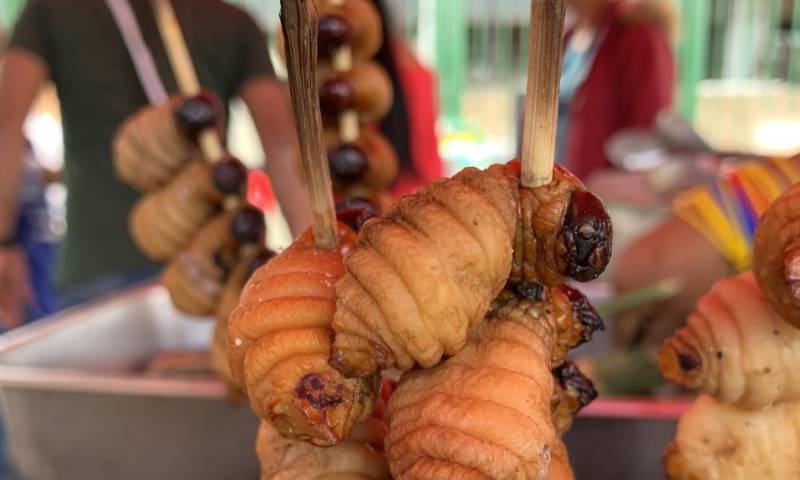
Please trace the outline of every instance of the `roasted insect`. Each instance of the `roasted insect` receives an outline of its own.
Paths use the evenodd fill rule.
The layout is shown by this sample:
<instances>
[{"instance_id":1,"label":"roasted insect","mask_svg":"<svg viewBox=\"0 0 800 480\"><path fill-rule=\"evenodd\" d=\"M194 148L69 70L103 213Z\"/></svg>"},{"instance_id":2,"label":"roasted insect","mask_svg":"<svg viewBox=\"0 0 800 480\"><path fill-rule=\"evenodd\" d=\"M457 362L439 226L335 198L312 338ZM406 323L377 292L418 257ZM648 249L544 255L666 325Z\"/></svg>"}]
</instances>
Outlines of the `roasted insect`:
<instances>
[{"instance_id":1,"label":"roasted insect","mask_svg":"<svg viewBox=\"0 0 800 480\"><path fill-rule=\"evenodd\" d=\"M230 211L220 214L205 226L192 240L188 248L176 256L167 266L163 275L163 283L169 292L174 305L182 311L196 315L208 315L215 311L229 271L235 266L239 256L239 249L246 244L255 247L263 242L265 228L263 214L255 208L250 206L234 211Z\"/></svg>"},{"instance_id":2,"label":"roasted insect","mask_svg":"<svg viewBox=\"0 0 800 480\"><path fill-rule=\"evenodd\" d=\"M212 128L218 123L221 109L218 102L207 91L202 94L185 100L179 96L174 96L161 105L144 107L126 121L119 130L114 140L113 145L116 172L120 179L139 190L147 192L164 186L184 167L193 159L199 158L200 154L195 142L195 137L198 131L205 128Z\"/></svg>"},{"instance_id":3,"label":"roasted insect","mask_svg":"<svg viewBox=\"0 0 800 480\"><path fill-rule=\"evenodd\" d=\"M436 365L444 355L453 355L462 349L470 332L483 318L490 303L509 281L531 291L541 290L541 286L561 284L565 274L577 275L581 281L594 278L604 269L610 254L611 230L609 218L598 199L582 189L581 184L565 171L557 168L552 185L530 191L519 186L519 164L513 163L506 166L493 166L483 171L469 167L452 178L436 182L414 195L404 197L381 217L368 221L363 227L357 248L345 259L347 272L337 284L338 304L332 327L336 333L331 364L348 376L369 376L378 370L394 367L404 371L416 364L425 367Z\"/></svg>"},{"instance_id":4,"label":"roasted insect","mask_svg":"<svg viewBox=\"0 0 800 480\"><path fill-rule=\"evenodd\" d=\"M781 403L755 411L747 411L719 403L705 394L699 398L679 422L675 441L667 448L664 463L669 480L747 480L758 479L787 480L800 478L800 456L796 455L800 448L800 401Z\"/></svg>"},{"instance_id":5,"label":"roasted insect","mask_svg":"<svg viewBox=\"0 0 800 480\"><path fill-rule=\"evenodd\" d=\"M319 94L321 111L325 120L329 122L337 120L339 115L349 110L357 111L359 120L363 123L376 122L388 113L394 100L391 82L386 72L376 62L367 62L355 65L350 71L338 72L329 69L320 73L320 85Z\"/></svg>"},{"instance_id":6,"label":"roasted insect","mask_svg":"<svg viewBox=\"0 0 800 480\"><path fill-rule=\"evenodd\" d=\"M344 272L342 254L350 249L355 241L355 233L343 224L340 229L341 239L337 250L315 248L311 232L307 233L294 242L291 247L259 269L248 282L242 294L240 303L230 317L228 329L228 355L233 377L245 392L255 413L271 422L284 437L309 441L316 445L331 445L344 438L355 425L366 418L373 408L377 378L346 379L329 365L332 330L330 326L336 305L335 282Z\"/></svg>"},{"instance_id":7,"label":"roasted insect","mask_svg":"<svg viewBox=\"0 0 800 480\"><path fill-rule=\"evenodd\" d=\"M383 400L379 399L376 409L366 422L359 424L348 439L331 447L318 447L300 441L283 438L268 422L262 420L256 447L261 466L261 480L335 479L344 480L389 480L390 476L383 451L383 442L386 432L386 427L383 417L384 408ZM382 398L387 387L384 383Z\"/></svg>"},{"instance_id":8,"label":"roasted insect","mask_svg":"<svg viewBox=\"0 0 800 480\"><path fill-rule=\"evenodd\" d=\"M593 398L594 394L590 383L579 386L571 367L565 367L557 388L551 368L555 359L563 358L565 348L575 347L558 342L560 335L573 331L573 326L581 324L585 331L581 338L589 338L598 319L581 319L583 313L574 311L569 297L558 287L547 287L541 299L531 300L506 291L495 302L487 318L474 333L464 349L438 366L430 369L407 372L389 402L389 434L385 442L390 468L396 479L527 479L572 478L553 418L568 412L574 414L580 402L572 403L571 398ZM551 458L557 459L551 472ZM569 425L562 421L559 430Z\"/></svg>"},{"instance_id":9,"label":"roasted insect","mask_svg":"<svg viewBox=\"0 0 800 480\"><path fill-rule=\"evenodd\" d=\"M771 307L786 321L800 329L800 184L795 184L773 203L762 217L755 235L753 262L753 270L765 296Z\"/></svg>"},{"instance_id":10,"label":"roasted insect","mask_svg":"<svg viewBox=\"0 0 800 480\"><path fill-rule=\"evenodd\" d=\"M163 188L148 194L135 205L130 217L130 228L132 237L139 248L151 259L161 261L168 260L190 244L192 237L219 211L225 194L239 194L244 187L247 177L247 169L237 160L230 158L212 166L201 160L197 160L182 170L180 174Z\"/></svg>"},{"instance_id":11,"label":"roasted insect","mask_svg":"<svg viewBox=\"0 0 800 480\"><path fill-rule=\"evenodd\" d=\"M659 362L662 373L668 380L713 396L721 402L747 409L759 409L778 402L800 400L800 383L796 380L795 369L800 363L800 332L780 319L769 307L750 272L737 277L718 282L707 295L699 300L696 311L689 316L686 326L664 342L659 354Z\"/></svg>"}]
</instances>

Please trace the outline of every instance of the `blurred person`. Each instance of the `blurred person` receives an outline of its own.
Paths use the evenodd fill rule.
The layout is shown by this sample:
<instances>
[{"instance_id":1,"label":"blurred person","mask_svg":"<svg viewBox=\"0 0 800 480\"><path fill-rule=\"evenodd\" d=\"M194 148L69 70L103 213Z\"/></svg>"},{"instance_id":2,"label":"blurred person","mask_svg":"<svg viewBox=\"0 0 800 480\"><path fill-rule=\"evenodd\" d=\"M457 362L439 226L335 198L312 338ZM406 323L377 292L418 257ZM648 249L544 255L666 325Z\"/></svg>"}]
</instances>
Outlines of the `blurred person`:
<instances>
[{"instance_id":1,"label":"blurred person","mask_svg":"<svg viewBox=\"0 0 800 480\"><path fill-rule=\"evenodd\" d=\"M670 0L566 0L572 22L565 39L564 61L560 87L557 161L566 166L579 177L591 184L591 178L611 166L605 152L605 143L618 131L628 128L652 129L659 111L670 108L673 98L675 83L675 60L670 43L675 27L675 11Z\"/></svg>"},{"instance_id":2,"label":"blurred person","mask_svg":"<svg viewBox=\"0 0 800 480\"><path fill-rule=\"evenodd\" d=\"M436 133L437 107L435 75L420 63L404 39L394 34L389 10L383 0L374 0L374 4L380 15L386 39L374 59L378 63L385 69L391 81L394 92L394 102L389 112L381 121L379 127L381 132L387 137L397 153L399 164L399 176L392 190L395 197L412 192L418 188L427 184L443 175L442 161L438 149L438 139Z\"/></svg>"},{"instance_id":3,"label":"blurred person","mask_svg":"<svg viewBox=\"0 0 800 480\"><path fill-rule=\"evenodd\" d=\"M721 279L750 269L752 261L752 242L759 219L773 201L787 188L800 180L800 156L790 158L777 158L747 162L723 173L717 181L690 189L676 197L672 215L659 225L636 241L618 257L612 280L620 294L667 279L675 279L681 288L678 294L667 300L646 305L628 312L615 320L612 330L616 345L627 349L642 348L652 352L670 335L683 324L699 298L709 291L713 283Z\"/></svg>"},{"instance_id":4,"label":"blurred person","mask_svg":"<svg viewBox=\"0 0 800 480\"><path fill-rule=\"evenodd\" d=\"M128 213L140 194L116 179L112 164L111 139L124 119L148 103L121 35L104 0L29 0L18 20L8 46L0 79L0 315L9 325L21 322L20 305L28 299L26 281L28 266L21 248L15 223L19 191L24 170L22 126L29 109L41 86L49 79L55 83L61 105L65 147L65 182L68 188L66 237L59 261L58 282L66 305L78 303L153 276L160 267L148 261L137 249L128 232ZM293 232L297 233L308 225L307 198L294 166L296 137L286 90L274 77L268 57L265 35L245 12L220 0L172 0L203 86L215 92L225 106L232 97L239 95L250 109L268 160L266 167ZM177 90L148 0L128 0L168 92Z\"/></svg>"}]
</instances>

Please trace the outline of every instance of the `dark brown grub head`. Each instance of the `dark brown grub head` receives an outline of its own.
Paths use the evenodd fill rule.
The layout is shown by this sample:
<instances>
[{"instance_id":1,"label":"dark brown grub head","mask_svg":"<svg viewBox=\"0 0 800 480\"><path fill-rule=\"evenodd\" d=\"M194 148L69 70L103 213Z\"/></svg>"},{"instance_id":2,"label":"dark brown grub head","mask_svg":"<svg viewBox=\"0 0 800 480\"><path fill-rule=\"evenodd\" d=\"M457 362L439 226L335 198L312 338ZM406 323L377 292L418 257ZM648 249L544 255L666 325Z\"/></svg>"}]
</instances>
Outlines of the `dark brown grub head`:
<instances>
[{"instance_id":1,"label":"dark brown grub head","mask_svg":"<svg viewBox=\"0 0 800 480\"><path fill-rule=\"evenodd\" d=\"M341 393L337 385L333 384L326 379L323 375L315 373L311 373L304 376L299 382L296 388L296 394L299 399L307 402L313 407L320 410L340 404L343 400Z\"/></svg>"},{"instance_id":2,"label":"dark brown grub head","mask_svg":"<svg viewBox=\"0 0 800 480\"><path fill-rule=\"evenodd\" d=\"M584 375L573 362L566 362L553 370L554 376L558 379L559 383L568 396L576 400L578 405L576 413L589 404L598 396L598 394L591 380Z\"/></svg>"},{"instance_id":3,"label":"dark brown grub head","mask_svg":"<svg viewBox=\"0 0 800 480\"><path fill-rule=\"evenodd\" d=\"M596 331L605 331L605 326L603 320L584 294L578 290L566 284L559 285L560 290L566 294L570 301L574 318L582 325L582 343L589 342Z\"/></svg>"},{"instance_id":4,"label":"dark brown grub head","mask_svg":"<svg viewBox=\"0 0 800 480\"><path fill-rule=\"evenodd\" d=\"M566 267L564 273L578 281L585 282L597 278L606 268L611 256L613 233L611 220L600 199L590 192L581 189L572 193L570 204L567 210L562 228L560 233L566 249L565 257Z\"/></svg>"}]
</instances>

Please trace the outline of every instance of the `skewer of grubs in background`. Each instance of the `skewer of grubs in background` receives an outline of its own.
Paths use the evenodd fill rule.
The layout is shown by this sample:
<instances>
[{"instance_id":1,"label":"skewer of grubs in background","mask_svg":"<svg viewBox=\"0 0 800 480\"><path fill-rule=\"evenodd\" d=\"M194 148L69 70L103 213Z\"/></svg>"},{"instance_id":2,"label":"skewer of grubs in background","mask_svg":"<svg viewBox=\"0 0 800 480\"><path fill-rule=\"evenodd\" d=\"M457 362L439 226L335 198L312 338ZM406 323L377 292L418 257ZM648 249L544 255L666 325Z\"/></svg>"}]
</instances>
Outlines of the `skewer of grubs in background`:
<instances>
[{"instance_id":1,"label":"skewer of grubs in background","mask_svg":"<svg viewBox=\"0 0 800 480\"><path fill-rule=\"evenodd\" d=\"M333 183L335 200L341 209L350 209L354 205L363 205L367 202L372 203L377 213L392 203L387 191L398 175L398 157L388 139L378 130L377 124L391 109L394 99L392 83L387 73L374 57L384 42L388 42L388 32L384 32L379 13L369 0L315 0L308 3L309 13L315 20L318 38L317 86L324 128L325 146ZM285 46L284 37L279 35L279 46Z\"/></svg>"},{"instance_id":2,"label":"skewer of grubs in background","mask_svg":"<svg viewBox=\"0 0 800 480\"><path fill-rule=\"evenodd\" d=\"M180 92L161 104L143 108L122 125L114 141L115 167L119 178L145 194L134 207L129 220L132 238L146 256L157 261L167 261L163 282L177 308L190 314L207 315L216 312L230 272L245 264L270 254L265 245L265 227L263 214L244 200L248 178L248 169L224 149L222 142L224 108L213 94L201 88L184 39L171 4L168 0L153 0L153 9Z\"/></svg>"}]
</instances>

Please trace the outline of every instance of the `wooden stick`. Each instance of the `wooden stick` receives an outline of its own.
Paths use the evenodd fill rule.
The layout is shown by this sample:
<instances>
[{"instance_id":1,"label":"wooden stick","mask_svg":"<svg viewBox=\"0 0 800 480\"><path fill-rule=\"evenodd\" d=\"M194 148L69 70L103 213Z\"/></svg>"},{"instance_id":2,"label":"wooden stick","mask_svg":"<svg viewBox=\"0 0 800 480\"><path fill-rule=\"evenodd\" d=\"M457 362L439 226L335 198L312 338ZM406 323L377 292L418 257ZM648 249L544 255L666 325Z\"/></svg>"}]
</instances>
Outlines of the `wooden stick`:
<instances>
[{"instance_id":1,"label":"wooden stick","mask_svg":"<svg viewBox=\"0 0 800 480\"><path fill-rule=\"evenodd\" d=\"M186 97L191 97L197 95L201 92L201 87L185 40L170 0L152 0L152 5L163 42L165 46L172 69L181 94ZM224 149L216 129L212 128L199 133L198 144L206 160L213 163L222 158L224 154Z\"/></svg>"},{"instance_id":2,"label":"wooden stick","mask_svg":"<svg viewBox=\"0 0 800 480\"><path fill-rule=\"evenodd\" d=\"M536 187L550 183L555 158L557 127L559 88L563 55L563 37L565 14L564 0L531 0L531 17L530 26L528 78L524 116L522 148L522 169L521 182L524 187Z\"/></svg>"},{"instance_id":3,"label":"wooden stick","mask_svg":"<svg viewBox=\"0 0 800 480\"><path fill-rule=\"evenodd\" d=\"M281 8L280 18L284 34L287 67L292 102L295 114L295 121L300 142L303 171L308 189L312 212L312 228L316 245L323 248L334 248L338 243L338 233L328 161L325 146L316 77L317 53L317 28L311 28L306 0L280 0Z\"/></svg>"},{"instance_id":4,"label":"wooden stick","mask_svg":"<svg viewBox=\"0 0 800 480\"><path fill-rule=\"evenodd\" d=\"M360 123L358 113L354 108L343 112L339 116L339 134L342 141L346 143L351 143L356 141L360 135ZM344 45L333 54L332 61L332 66L335 72L347 72L353 69L353 62L352 49L350 45ZM342 6L346 0L327 0L331 5L338 6Z\"/></svg>"}]
</instances>

